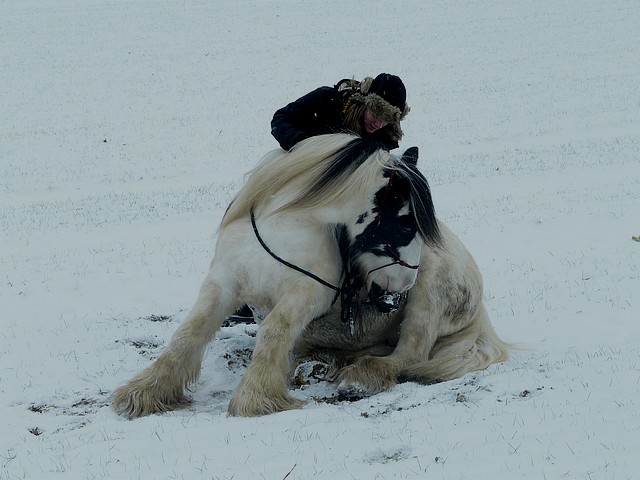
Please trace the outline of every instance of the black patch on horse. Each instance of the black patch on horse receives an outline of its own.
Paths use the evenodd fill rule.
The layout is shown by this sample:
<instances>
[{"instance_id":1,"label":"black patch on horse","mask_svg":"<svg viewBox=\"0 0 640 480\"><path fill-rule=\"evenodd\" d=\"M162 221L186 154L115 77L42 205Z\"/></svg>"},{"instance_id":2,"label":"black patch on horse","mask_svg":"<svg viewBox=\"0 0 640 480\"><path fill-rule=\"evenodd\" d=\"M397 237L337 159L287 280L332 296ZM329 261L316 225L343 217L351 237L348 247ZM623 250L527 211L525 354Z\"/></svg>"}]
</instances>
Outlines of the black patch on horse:
<instances>
[{"instance_id":1,"label":"black patch on horse","mask_svg":"<svg viewBox=\"0 0 640 480\"><path fill-rule=\"evenodd\" d=\"M375 193L373 213L375 216L362 233L356 237L352 250L352 255L356 258L359 254L370 252L378 256L385 256L395 259L399 258L398 249L410 244L416 236L418 229L416 219L411 210L410 199L411 188L408 179L398 176L396 170L389 169L385 173L385 177L389 178L388 184ZM400 215L400 211L408 206L407 214Z\"/></svg>"}]
</instances>

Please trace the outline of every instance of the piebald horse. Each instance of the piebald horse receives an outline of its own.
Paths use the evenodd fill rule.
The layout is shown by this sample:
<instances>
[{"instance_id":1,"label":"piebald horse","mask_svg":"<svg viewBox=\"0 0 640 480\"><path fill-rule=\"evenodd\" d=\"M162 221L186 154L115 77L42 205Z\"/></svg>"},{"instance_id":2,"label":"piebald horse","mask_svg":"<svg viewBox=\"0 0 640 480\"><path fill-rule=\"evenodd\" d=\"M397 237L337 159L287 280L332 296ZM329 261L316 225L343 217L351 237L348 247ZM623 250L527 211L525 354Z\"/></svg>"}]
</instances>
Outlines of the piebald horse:
<instances>
[{"instance_id":1,"label":"piebald horse","mask_svg":"<svg viewBox=\"0 0 640 480\"><path fill-rule=\"evenodd\" d=\"M495 334L482 303L482 279L473 258L451 232L436 219L428 183L417 167L417 148L410 148L399 158L377 144L345 133L308 138L289 152L275 150L264 157L229 206L220 225L214 256L194 307L157 360L111 395L113 410L130 418L175 409L190 403L183 390L198 379L205 348L228 316L246 303L267 314L259 326L252 361L231 398L228 410L231 415L256 416L304 406L287 391L293 365L292 356L320 352L336 366L332 378L348 394L369 395L391 388L398 380L414 380L426 383L454 378L507 358L507 346ZM392 307L375 300L382 297L400 300Z\"/></svg>"}]
</instances>

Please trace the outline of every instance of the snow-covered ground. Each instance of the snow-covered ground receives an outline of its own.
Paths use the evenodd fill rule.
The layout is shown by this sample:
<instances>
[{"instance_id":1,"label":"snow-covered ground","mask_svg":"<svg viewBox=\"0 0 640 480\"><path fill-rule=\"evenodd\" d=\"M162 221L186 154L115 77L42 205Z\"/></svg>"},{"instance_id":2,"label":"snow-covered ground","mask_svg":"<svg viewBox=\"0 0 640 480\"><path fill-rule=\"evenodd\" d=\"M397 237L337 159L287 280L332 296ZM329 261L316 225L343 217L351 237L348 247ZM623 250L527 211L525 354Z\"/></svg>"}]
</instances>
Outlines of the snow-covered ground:
<instances>
[{"instance_id":1,"label":"snow-covered ground","mask_svg":"<svg viewBox=\"0 0 640 480\"><path fill-rule=\"evenodd\" d=\"M621 479L640 478L640 244L631 237L640 235L640 4L635 0L338 1L192 0L3 0L0 11L0 479L290 479L560 479ZM411 110L401 147L420 146L422 170L430 180L438 215L461 237L483 270L487 303L498 334L519 346L508 362L454 381L428 386L405 383L386 393L353 403L331 401L332 385L317 385L294 394L312 400L304 409L253 419L227 417L225 407L250 355L255 326L227 327L210 346L190 409L129 421L115 415L106 403L108 394L157 356L192 304L212 256L216 225L244 175L275 143L268 130L273 111L315 87L386 71L400 75L408 87Z\"/></svg>"}]
</instances>

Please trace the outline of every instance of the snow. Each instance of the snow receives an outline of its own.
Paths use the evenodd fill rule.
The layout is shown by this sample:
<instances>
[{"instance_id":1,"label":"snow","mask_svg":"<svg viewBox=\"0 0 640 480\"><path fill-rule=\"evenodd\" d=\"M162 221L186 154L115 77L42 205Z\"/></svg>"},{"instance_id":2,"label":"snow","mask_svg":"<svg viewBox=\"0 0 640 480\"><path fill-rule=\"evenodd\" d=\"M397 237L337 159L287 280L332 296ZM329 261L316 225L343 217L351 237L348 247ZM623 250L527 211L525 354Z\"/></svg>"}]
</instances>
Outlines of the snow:
<instances>
[{"instance_id":1,"label":"snow","mask_svg":"<svg viewBox=\"0 0 640 480\"><path fill-rule=\"evenodd\" d=\"M640 359L638 316L640 292L640 216L640 5L634 0L444 2L433 0L395 2L160 0L55 1L7 0L0 2L0 388L0 479L30 478L231 479L553 478L598 479L638 478ZM517 345L509 361L454 381L428 386L404 383L390 391L353 403L332 401L333 385L317 384L293 394L311 401L304 409L251 419L227 417L226 404L243 371L254 340L255 325L225 328L208 350L201 378L192 393L194 404L185 410L129 421L115 415L106 402L109 393L156 357L191 307L212 255L216 226L245 173L277 144L268 131L274 110L318 86L384 72L396 73L405 81L412 110L404 122L402 147L419 146L421 167L431 184L438 214L464 241L483 271L487 307L499 336Z\"/></svg>"}]
</instances>

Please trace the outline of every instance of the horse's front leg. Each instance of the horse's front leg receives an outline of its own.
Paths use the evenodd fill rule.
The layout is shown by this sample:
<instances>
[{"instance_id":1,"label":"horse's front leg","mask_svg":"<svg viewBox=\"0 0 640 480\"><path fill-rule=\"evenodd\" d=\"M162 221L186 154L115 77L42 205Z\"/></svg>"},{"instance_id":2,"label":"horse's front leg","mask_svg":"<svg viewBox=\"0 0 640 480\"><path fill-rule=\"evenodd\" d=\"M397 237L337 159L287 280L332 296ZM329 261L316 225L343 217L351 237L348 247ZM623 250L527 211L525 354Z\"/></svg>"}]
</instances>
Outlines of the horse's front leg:
<instances>
[{"instance_id":1,"label":"horse's front leg","mask_svg":"<svg viewBox=\"0 0 640 480\"><path fill-rule=\"evenodd\" d=\"M305 281L291 288L281 299L260 325L251 364L233 395L228 408L228 414L242 416L258 416L302 407L306 402L291 397L288 392L288 379L290 371L290 357L296 340L311 320L328 310L331 302L331 295L327 288L317 284L311 285Z\"/></svg>"},{"instance_id":2,"label":"horse's front leg","mask_svg":"<svg viewBox=\"0 0 640 480\"><path fill-rule=\"evenodd\" d=\"M366 355L340 370L338 377L338 390L344 395L356 397L364 397L386 391L394 387L406 366L428 359L439 332L439 315L435 312L431 312L423 305L413 305L409 304L404 312L400 335L396 346L391 354L384 356L376 356Z\"/></svg>"},{"instance_id":3,"label":"horse's front leg","mask_svg":"<svg viewBox=\"0 0 640 480\"><path fill-rule=\"evenodd\" d=\"M187 318L174 334L169 344L156 361L114 392L111 397L113 409L118 413L131 418L179 408L188 404L189 400L184 393L184 388L195 381L199 376L204 349L220 327L224 319L239 306L236 297L236 292L224 286L229 282L219 280L211 271L201 288L198 300Z\"/></svg>"}]
</instances>

